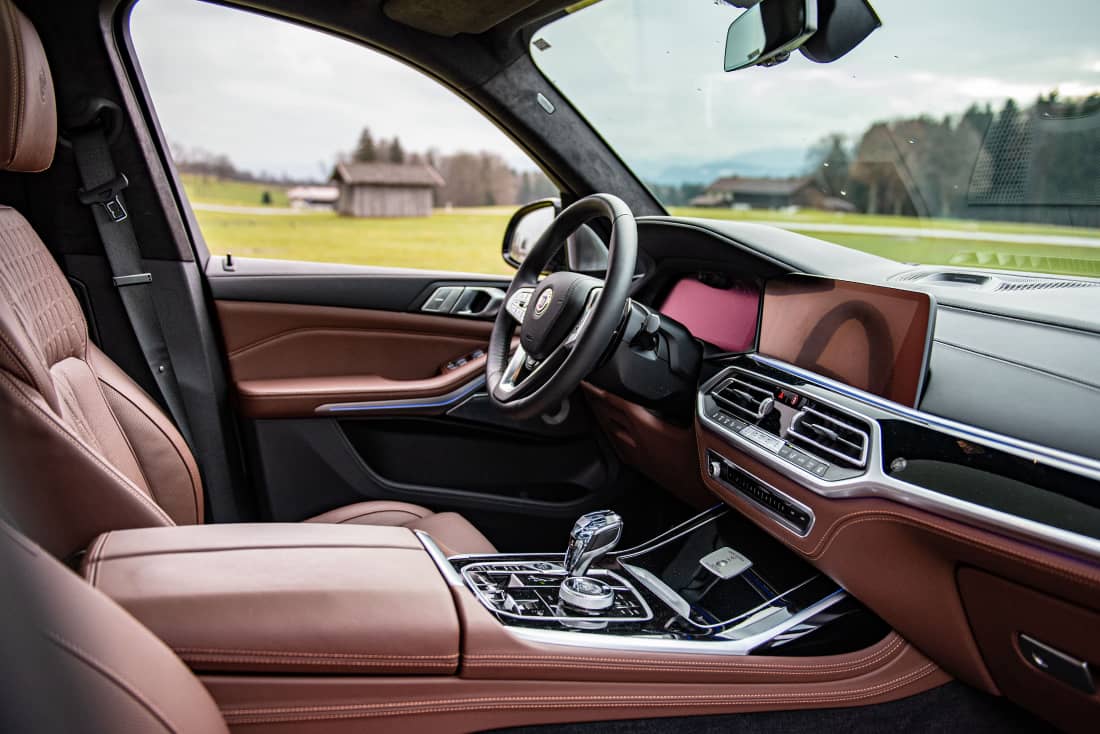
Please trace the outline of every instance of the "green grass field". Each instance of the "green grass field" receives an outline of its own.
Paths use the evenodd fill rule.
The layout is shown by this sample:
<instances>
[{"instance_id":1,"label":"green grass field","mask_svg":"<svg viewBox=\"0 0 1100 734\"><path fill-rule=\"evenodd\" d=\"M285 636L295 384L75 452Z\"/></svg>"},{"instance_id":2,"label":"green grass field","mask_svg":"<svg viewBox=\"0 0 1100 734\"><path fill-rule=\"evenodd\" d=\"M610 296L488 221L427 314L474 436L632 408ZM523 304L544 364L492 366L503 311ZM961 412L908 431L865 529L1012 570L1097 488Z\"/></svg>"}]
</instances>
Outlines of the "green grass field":
<instances>
[{"instance_id":1,"label":"green grass field","mask_svg":"<svg viewBox=\"0 0 1100 734\"><path fill-rule=\"evenodd\" d=\"M254 207L262 206L262 195L265 190L272 196L271 207L288 207L288 201L285 187L251 182L234 181L191 174L182 174L183 184L191 201L231 206Z\"/></svg>"},{"instance_id":2,"label":"green grass field","mask_svg":"<svg viewBox=\"0 0 1100 734\"><path fill-rule=\"evenodd\" d=\"M184 175L184 184L210 250L216 254L231 253L242 256L504 274L514 272L499 257L503 232L514 207L483 207L436 212L429 218L353 219L330 213L277 211L287 206L286 189L257 183L228 181ZM746 221L780 221L792 225L829 223L914 228L914 236L891 236L807 231L808 235L903 262L909 262L1100 276L1100 230L1068 227L961 220L924 221L902 217L801 211L791 215L773 211L741 211L710 209L673 208L674 215ZM982 232L1096 237L1097 247L982 241ZM261 206L261 195L266 190L272 194L272 214L202 210L204 204L255 208ZM974 232L973 240L941 239L921 236L920 227Z\"/></svg>"}]
</instances>

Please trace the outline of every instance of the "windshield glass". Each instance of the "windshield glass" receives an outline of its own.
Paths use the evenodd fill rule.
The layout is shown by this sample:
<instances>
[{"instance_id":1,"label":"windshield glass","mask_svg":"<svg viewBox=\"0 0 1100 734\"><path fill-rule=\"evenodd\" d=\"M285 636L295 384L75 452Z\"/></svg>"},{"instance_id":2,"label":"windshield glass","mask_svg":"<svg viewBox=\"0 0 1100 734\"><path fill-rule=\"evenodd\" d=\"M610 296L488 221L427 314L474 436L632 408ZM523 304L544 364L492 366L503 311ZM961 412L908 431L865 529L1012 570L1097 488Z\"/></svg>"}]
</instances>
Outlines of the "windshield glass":
<instances>
[{"instance_id":1,"label":"windshield glass","mask_svg":"<svg viewBox=\"0 0 1100 734\"><path fill-rule=\"evenodd\" d=\"M785 64L723 72L726 28L743 10L720 0L606 0L586 5L537 31L529 50L540 69L579 110L673 214L762 221L905 262L1100 276L1100 2L1093 0L870 0L883 25L848 55L831 64L815 64L796 51Z\"/></svg>"}]
</instances>

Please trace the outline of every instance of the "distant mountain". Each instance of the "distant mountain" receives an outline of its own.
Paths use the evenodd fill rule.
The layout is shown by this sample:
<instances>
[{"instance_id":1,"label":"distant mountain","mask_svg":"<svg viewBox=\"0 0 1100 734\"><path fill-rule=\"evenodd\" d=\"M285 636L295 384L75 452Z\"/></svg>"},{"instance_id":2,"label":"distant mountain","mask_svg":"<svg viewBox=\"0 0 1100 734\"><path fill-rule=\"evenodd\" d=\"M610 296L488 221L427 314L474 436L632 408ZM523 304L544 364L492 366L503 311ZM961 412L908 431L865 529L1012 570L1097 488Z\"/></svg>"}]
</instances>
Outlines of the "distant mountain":
<instances>
[{"instance_id":1,"label":"distant mountain","mask_svg":"<svg viewBox=\"0 0 1100 734\"><path fill-rule=\"evenodd\" d=\"M773 148L749 151L721 160L690 161L683 159L647 160L639 161L632 168L645 181L658 184L677 185L683 183L708 184L720 177L734 175L753 177L787 177L801 174L805 170L807 151L801 148Z\"/></svg>"}]
</instances>

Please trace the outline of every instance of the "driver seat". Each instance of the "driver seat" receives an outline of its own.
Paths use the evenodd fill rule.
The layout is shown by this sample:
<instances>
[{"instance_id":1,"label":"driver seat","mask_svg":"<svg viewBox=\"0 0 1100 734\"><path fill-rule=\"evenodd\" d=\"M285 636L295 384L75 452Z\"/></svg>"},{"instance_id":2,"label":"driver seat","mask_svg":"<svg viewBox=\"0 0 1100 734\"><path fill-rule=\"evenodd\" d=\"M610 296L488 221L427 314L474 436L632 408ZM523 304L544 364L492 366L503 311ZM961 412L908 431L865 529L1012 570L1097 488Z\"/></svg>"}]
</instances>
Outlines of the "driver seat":
<instances>
[{"instance_id":1,"label":"driver seat","mask_svg":"<svg viewBox=\"0 0 1100 734\"><path fill-rule=\"evenodd\" d=\"M204 518L202 485L196 462L177 429L160 408L128 375L90 341L85 317L64 275L28 222L16 210L0 204L0 493L0 500L24 532L57 557L66 558L83 550L98 534L115 529L202 523ZM52 79L40 39L29 20L8 0L0 0L0 57L8 61L11 72L0 79L0 113L6 133L0 136L0 170L28 173L45 170L52 163L57 135L57 116ZM460 514L435 512L404 502L369 501L338 508L305 522L402 526L427 532L446 553L495 553L489 541Z\"/></svg>"}]
</instances>

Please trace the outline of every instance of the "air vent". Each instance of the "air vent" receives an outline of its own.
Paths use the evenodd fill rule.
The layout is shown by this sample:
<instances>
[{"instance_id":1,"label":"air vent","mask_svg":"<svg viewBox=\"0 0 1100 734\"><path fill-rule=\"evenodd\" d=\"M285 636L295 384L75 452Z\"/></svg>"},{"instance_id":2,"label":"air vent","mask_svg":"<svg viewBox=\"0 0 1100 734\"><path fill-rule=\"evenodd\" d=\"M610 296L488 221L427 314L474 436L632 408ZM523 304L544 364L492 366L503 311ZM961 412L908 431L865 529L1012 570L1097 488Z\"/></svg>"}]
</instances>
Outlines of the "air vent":
<instances>
[{"instance_id":1,"label":"air vent","mask_svg":"<svg viewBox=\"0 0 1100 734\"><path fill-rule=\"evenodd\" d=\"M858 468L866 467L870 437L868 428L864 422L825 406L817 405L808 405L792 419L786 435L788 441L824 458L834 459L846 465Z\"/></svg>"},{"instance_id":2,"label":"air vent","mask_svg":"<svg viewBox=\"0 0 1100 734\"><path fill-rule=\"evenodd\" d=\"M754 422L762 418L772 411L774 403L773 395L775 388L770 383L748 375L739 374L724 382L712 395L721 406L739 413L743 417Z\"/></svg>"}]
</instances>

